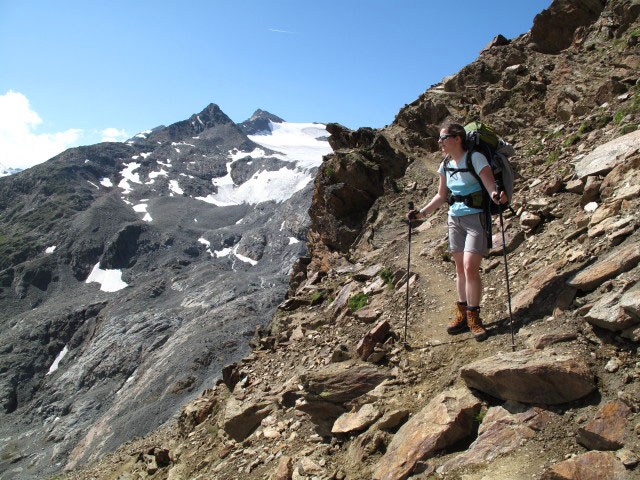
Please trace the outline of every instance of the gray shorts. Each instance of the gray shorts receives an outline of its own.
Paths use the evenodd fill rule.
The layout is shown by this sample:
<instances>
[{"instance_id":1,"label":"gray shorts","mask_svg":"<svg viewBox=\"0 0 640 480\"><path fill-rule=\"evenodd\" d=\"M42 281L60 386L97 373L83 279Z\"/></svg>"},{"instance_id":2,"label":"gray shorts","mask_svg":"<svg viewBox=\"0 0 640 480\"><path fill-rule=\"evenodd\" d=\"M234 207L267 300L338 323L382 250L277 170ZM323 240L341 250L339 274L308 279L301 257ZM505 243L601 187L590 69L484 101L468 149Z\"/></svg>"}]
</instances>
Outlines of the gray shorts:
<instances>
[{"instance_id":1,"label":"gray shorts","mask_svg":"<svg viewBox=\"0 0 640 480\"><path fill-rule=\"evenodd\" d=\"M470 215L456 216L448 216L449 252L468 252L480 254L485 257L488 253L487 240L484 225L484 213L479 213Z\"/></svg>"}]
</instances>

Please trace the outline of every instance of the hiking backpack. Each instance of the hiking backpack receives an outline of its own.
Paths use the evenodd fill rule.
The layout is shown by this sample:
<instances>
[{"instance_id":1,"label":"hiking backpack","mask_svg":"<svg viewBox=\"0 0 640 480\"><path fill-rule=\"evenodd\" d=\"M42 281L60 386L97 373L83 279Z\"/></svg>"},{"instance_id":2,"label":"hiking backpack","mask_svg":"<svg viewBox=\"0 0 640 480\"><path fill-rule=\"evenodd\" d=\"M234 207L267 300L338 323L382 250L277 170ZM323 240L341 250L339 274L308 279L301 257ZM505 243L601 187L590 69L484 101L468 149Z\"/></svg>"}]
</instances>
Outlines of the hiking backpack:
<instances>
[{"instance_id":1,"label":"hiking backpack","mask_svg":"<svg viewBox=\"0 0 640 480\"><path fill-rule=\"evenodd\" d=\"M478 151L486 157L496 182L496 190L504 191L508 199L507 203L501 205L503 210L509 209L514 213L510 205L517 173L512 163L507 159L515 153L513 146L500 140L493 128L483 122L471 122L464 127L467 134L467 146L466 167L480 184L485 195L484 208L489 210L490 215L497 215L501 208L490 199L478 174L474 169L471 160L471 155L474 151Z\"/></svg>"}]
</instances>

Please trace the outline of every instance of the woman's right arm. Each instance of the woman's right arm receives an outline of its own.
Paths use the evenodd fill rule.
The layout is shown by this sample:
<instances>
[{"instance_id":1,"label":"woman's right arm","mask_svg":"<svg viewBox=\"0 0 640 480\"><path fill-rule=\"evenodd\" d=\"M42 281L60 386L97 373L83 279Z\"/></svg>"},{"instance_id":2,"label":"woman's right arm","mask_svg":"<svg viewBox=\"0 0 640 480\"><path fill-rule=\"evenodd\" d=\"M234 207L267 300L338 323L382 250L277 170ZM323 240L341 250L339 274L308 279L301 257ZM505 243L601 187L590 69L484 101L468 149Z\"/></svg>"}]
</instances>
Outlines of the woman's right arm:
<instances>
[{"instance_id":1,"label":"woman's right arm","mask_svg":"<svg viewBox=\"0 0 640 480\"><path fill-rule=\"evenodd\" d=\"M446 183L446 179L443 175L439 175L439 183L438 190L436 194L426 206L416 212L416 218L423 218L429 215L435 211L439 207L443 204L447 202L448 191Z\"/></svg>"}]
</instances>

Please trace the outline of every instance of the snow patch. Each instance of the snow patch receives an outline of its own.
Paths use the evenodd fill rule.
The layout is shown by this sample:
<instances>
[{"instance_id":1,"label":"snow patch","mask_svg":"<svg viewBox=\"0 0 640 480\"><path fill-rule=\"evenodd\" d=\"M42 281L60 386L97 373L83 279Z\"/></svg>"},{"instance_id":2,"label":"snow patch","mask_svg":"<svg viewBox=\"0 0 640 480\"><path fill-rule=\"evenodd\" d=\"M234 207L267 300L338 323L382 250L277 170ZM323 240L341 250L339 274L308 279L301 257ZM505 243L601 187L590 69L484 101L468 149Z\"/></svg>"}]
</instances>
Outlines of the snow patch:
<instances>
[{"instance_id":1,"label":"snow patch","mask_svg":"<svg viewBox=\"0 0 640 480\"><path fill-rule=\"evenodd\" d=\"M57 247L58 246L50 246L45 249L45 253L48 254L50 254L54 252Z\"/></svg>"},{"instance_id":2,"label":"snow patch","mask_svg":"<svg viewBox=\"0 0 640 480\"><path fill-rule=\"evenodd\" d=\"M93 282L100 283L100 290L107 292L113 292L118 291L128 286L121 278L122 274L121 270L101 270L99 261L93 268L85 283L91 283Z\"/></svg>"},{"instance_id":3,"label":"snow patch","mask_svg":"<svg viewBox=\"0 0 640 480\"><path fill-rule=\"evenodd\" d=\"M303 189L313 178L307 170L295 170L284 168L276 171L260 171L240 186L234 185L230 175L213 180L218 189L218 193L202 197L195 198L218 206L239 205L243 203L254 204L269 201L281 202L287 200L296 192Z\"/></svg>"},{"instance_id":4,"label":"snow patch","mask_svg":"<svg viewBox=\"0 0 640 480\"><path fill-rule=\"evenodd\" d=\"M99 190L99 187L94 183L90 181L86 181L94 187Z\"/></svg>"},{"instance_id":5,"label":"snow patch","mask_svg":"<svg viewBox=\"0 0 640 480\"><path fill-rule=\"evenodd\" d=\"M101 184L106 187L112 187L113 185L110 179L106 177L100 179L100 184Z\"/></svg>"},{"instance_id":6,"label":"snow patch","mask_svg":"<svg viewBox=\"0 0 640 480\"><path fill-rule=\"evenodd\" d=\"M136 162L132 162L127 164L123 164L127 167L120 172L123 178L118 185L118 187L123 189L127 193L131 193L132 189L128 182L131 182L141 184L140 178L138 173L132 173L142 165Z\"/></svg>"},{"instance_id":7,"label":"snow patch","mask_svg":"<svg viewBox=\"0 0 640 480\"><path fill-rule=\"evenodd\" d=\"M153 153L151 152L143 152L145 153L140 153L140 155L141 155L143 159L145 159L151 155Z\"/></svg>"},{"instance_id":8,"label":"snow patch","mask_svg":"<svg viewBox=\"0 0 640 480\"><path fill-rule=\"evenodd\" d=\"M160 171L156 172L151 172L149 173L149 177L150 179L154 179L160 176L168 176L168 172L164 170L161 167Z\"/></svg>"},{"instance_id":9,"label":"snow patch","mask_svg":"<svg viewBox=\"0 0 640 480\"><path fill-rule=\"evenodd\" d=\"M62 351L58 354L46 375L49 375L55 372L58 368L60 363L69 351L67 346L65 345Z\"/></svg>"},{"instance_id":10,"label":"snow patch","mask_svg":"<svg viewBox=\"0 0 640 480\"><path fill-rule=\"evenodd\" d=\"M170 180L172 181L169 181L169 185L170 191L179 195L181 195L185 192L179 187L178 181L174 180Z\"/></svg>"},{"instance_id":11,"label":"snow patch","mask_svg":"<svg viewBox=\"0 0 640 480\"><path fill-rule=\"evenodd\" d=\"M224 249L214 251L216 257L225 257L229 255L232 251L232 248L222 248Z\"/></svg>"},{"instance_id":12,"label":"snow patch","mask_svg":"<svg viewBox=\"0 0 640 480\"><path fill-rule=\"evenodd\" d=\"M292 123L288 122L278 123L270 122L271 135L252 135L248 136L253 142L282 154L276 156L284 160L296 162L299 168L309 168L318 167L322 162L322 157L333 151L327 141L317 139L330 135L323 124L305 123Z\"/></svg>"},{"instance_id":13,"label":"snow patch","mask_svg":"<svg viewBox=\"0 0 640 480\"><path fill-rule=\"evenodd\" d=\"M289 237L289 245L295 244L300 242L297 238L293 237Z\"/></svg>"},{"instance_id":14,"label":"snow patch","mask_svg":"<svg viewBox=\"0 0 640 480\"><path fill-rule=\"evenodd\" d=\"M257 265L257 261L250 258L237 253L237 248L238 250L239 245L237 245L233 248L232 252L235 256L237 258L243 262L251 264L253 266Z\"/></svg>"}]
</instances>

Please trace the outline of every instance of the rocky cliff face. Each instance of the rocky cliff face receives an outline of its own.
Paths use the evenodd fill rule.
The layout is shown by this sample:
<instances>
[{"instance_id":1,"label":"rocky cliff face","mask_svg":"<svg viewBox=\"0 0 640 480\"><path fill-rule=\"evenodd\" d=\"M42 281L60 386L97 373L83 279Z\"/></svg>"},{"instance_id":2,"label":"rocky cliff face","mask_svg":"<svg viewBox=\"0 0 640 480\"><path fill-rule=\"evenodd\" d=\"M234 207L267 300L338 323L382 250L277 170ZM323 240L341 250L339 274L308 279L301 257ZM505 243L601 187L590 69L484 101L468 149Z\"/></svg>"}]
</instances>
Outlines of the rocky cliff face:
<instances>
[{"instance_id":1,"label":"rocky cliff face","mask_svg":"<svg viewBox=\"0 0 640 480\"><path fill-rule=\"evenodd\" d=\"M177 423L129 444L88 468L68 473L65 478L128 478L305 479L421 479L452 478L620 479L637 477L640 451L638 350L639 208L640 143L637 128L640 118L639 64L640 3L623 0L596 1L558 0L536 17L532 31L512 40L499 36L483 50L477 60L430 89L400 111L392 125L384 129L351 131L328 125L335 152L320 165L314 188L307 256L294 267L288 300L282 303L251 354L223 369L223 379L184 409ZM446 251L446 224L441 211L413 230L409 265L405 211L409 199L422 206L435 193L439 124L445 120L469 121L481 118L517 147L514 161L521 175L513 202L517 215L506 215L505 231L514 317L510 322L505 289L501 234L494 237L495 248L483 265L483 317L490 334L486 342L476 343L467 332L452 338L445 331L455 299L452 266ZM405 311L407 286L411 306Z\"/></svg>"},{"instance_id":2,"label":"rocky cliff face","mask_svg":"<svg viewBox=\"0 0 640 480\"><path fill-rule=\"evenodd\" d=\"M246 355L255 329L264 327L286 291L290 265L304 253L312 176L324 153L331 152L323 125L291 124L260 110L250 120L260 124L259 132L235 124L214 104L187 120L139 134L125 143L108 143L71 149L37 167L0 179L0 280L0 309L3 313L0 338L1 478L38 478L109 451L135 436L144 435L175 415L181 406L218 377L222 366ZM279 142L281 128L300 143L293 145ZM304 154L289 155L292 146Z\"/></svg>"}]
</instances>

